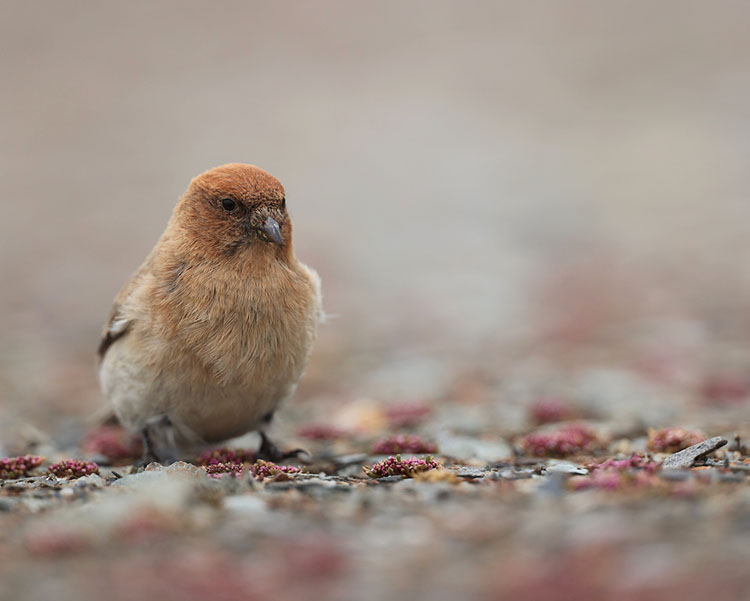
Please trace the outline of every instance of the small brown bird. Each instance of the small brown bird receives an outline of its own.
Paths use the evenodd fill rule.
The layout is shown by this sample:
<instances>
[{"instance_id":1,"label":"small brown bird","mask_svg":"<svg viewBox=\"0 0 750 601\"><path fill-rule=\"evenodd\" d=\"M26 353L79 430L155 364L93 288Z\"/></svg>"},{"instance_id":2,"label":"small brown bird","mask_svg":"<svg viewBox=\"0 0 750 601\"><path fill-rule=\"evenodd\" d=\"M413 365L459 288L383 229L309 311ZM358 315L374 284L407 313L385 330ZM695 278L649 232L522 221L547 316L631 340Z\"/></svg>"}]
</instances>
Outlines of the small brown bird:
<instances>
[{"instance_id":1,"label":"small brown bird","mask_svg":"<svg viewBox=\"0 0 750 601\"><path fill-rule=\"evenodd\" d=\"M145 461L171 462L187 451L257 430L261 436L260 455L273 460L284 457L262 431L270 423L278 406L293 395L307 362L322 313L320 283L317 273L297 260L292 246L292 225L287 211L284 188L274 177L253 165L229 164L205 172L194 179L178 203L159 242L117 296L99 347L99 378L104 395L109 399L121 424L144 437Z\"/></svg>"}]
</instances>

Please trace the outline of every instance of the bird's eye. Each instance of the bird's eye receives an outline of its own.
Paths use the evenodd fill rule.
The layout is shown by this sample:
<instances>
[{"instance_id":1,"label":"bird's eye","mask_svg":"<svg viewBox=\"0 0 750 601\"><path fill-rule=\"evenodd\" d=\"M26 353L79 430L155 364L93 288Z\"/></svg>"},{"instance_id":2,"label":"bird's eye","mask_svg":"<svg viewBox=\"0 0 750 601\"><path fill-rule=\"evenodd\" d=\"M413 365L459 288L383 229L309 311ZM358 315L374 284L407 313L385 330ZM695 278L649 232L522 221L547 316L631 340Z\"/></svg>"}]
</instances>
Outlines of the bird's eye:
<instances>
[{"instance_id":1,"label":"bird's eye","mask_svg":"<svg viewBox=\"0 0 750 601\"><path fill-rule=\"evenodd\" d=\"M286 201L285 197L283 197L281 203L281 208L284 209L286 205Z\"/></svg>"},{"instance_id":2,"label":"bird's eye","mask_svg":"<svg viewBox=\"0 0 750 601\"><path fill-rule=\"evenodd\" d=\"M233 199L229 198L222 198L221 203L222 207L225 211L230 212L236 209L236 203Z\"/></svg>"}]
</instances>

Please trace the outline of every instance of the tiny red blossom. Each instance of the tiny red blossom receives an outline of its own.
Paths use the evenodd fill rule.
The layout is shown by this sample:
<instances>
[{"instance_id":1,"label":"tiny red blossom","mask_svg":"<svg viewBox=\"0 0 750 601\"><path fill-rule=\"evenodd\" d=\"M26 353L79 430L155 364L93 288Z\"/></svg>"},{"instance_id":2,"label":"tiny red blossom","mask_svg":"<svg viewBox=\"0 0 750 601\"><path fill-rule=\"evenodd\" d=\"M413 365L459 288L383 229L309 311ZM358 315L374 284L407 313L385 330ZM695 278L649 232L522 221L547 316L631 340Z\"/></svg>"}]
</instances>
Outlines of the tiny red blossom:
<instances>
[{"instance_id":1,"label":"tiny red blossom","mask_svg":"<svg viewBox=\"0 0 750 601\"><path fill-rule=\"evenodd\" d=\"M414 457L402 460L400 455L396 455L395 457L391 456L377 463L370 467L362 467L366 475L371 478L378 478L395 475L400 475L410 477L417 473L439 468L441 466L430 456L421 459Z\"/></svg>"},{"instance_id":2,"label":"tiny red blossom","mask_svg":"<svg viewBox=\"0 0 750 601\"><path fill-rule=\"evenodd\" d=\"M293 466L284 466L261 460L257 460L255 463L249 466L249 470L256 479L260 480L277 475L282 473L287 474L294 474L303 472L301 468Z\"/></svg>"},{"instance_id":3,"label":"tiny red blossom","mask_svg":"<svg viewBox=\"0 0 750 601\"><path fill-rule=\"evenodd\" d=\"M231 474L237 477L241 477L245 468L244 463L234 463L217 462L204 465L203 468L211 478L219 478L226 474Z\"/></svg>"},{"instance_id":4,"label":"tiny red blossom","mask_svg":"<svg viewBox=\"0 0 750 601\"><path fill-rule=\"evenodd\" d=\"M588 465L589 469L593 472L599 470L610 470L612 469L621 471L630 470L643 470L649 473L653 473L657 471L661 464L648 458L634 453L632 456L626 459L608 459L600 463Z\"/></svg>"},{"instance_id":5,"label":"tiny red blossom","mask_svg":"<svg viewBox=\"0 0 750 601\"><path fill-rule=\"evenodd\" d=\"M196 462L198 465L205 466L219 464L236 464L251 463L255 461L255 453L245 449L237 449L219 448L204 453L197 458Z\"/></svg>"},{"instance_id":6,"label":"tiny red blossom","mask_svg":"<svg viewBox=\"0 0 750 601\"><path fill-rule=\"evenodd\" d=\"M60 478L70 478L72 479L99 473L99 466L94 462L88 462L71 459L67 459L51 465L48 469L48 473L52 474Z\"/></svg>"},{"instance_id":7,"label":"tiny red blossom","mask_svg":"<svg viewBox=\"0 0 750 601\"><path fill-rule=\"evenodd\" d=\"M15 479L27 476L28 472L42 464L45 458L32 455L24 455L26 456L8 457L0 458L0 479Z\"/></svg>"}]
</instances>

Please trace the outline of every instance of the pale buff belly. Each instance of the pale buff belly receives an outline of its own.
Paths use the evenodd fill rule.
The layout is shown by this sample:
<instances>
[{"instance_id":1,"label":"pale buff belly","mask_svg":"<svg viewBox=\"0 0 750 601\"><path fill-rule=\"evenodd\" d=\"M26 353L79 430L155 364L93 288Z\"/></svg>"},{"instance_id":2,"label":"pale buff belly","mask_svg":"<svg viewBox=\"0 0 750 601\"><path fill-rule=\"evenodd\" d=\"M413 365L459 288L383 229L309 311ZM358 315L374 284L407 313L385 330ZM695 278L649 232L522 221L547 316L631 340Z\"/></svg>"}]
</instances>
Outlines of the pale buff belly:
<instances>
[{"instance_id":1,"label":"pale buff belly","mask_svg":"<svg viewBox=\"0 0 750 601\"><path fill-rule=\"evenodd\" d=\"M180 445L184 447L222 441L260 428L269 414L294 393L300 377L304 360L285 360L281 357L266 356L260 361L246 361L238 363L234 375L219 377L192 359L188 353L181 354L176 348L163 348L161 355L154 348L144 349L143 343L130 336L125 336L110 348L101 365L100 378L103 390L123 425L134 431L142 429L149 420L164 415L168 416L175 427Z\"/></svg>"}]
</instances>

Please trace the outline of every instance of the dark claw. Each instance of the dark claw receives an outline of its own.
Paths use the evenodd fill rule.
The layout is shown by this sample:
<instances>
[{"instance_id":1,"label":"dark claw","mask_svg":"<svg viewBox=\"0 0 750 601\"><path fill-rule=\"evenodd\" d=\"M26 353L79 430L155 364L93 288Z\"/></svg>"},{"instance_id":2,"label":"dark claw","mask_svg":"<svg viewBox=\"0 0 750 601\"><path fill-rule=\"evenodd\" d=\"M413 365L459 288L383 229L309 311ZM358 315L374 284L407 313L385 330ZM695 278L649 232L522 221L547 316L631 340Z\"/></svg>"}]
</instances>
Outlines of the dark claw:
<instances>
[{"instance_id":1,"label":"dark claw","mask_svg":"<svg viewBox=\"0 0 750 601\"><path fill-rule=\"evenodd\" d=\"M151 463L155 462L159 463L158 459L151 454L147 454L143 453L145 454L139 459L135 461L133 465L137 468L144 468Z\"/></svg>"},{"instance_id":2,"label":"dark claw","mask_svg":"<svg viewBox=\"0 0 750 601\"><path fill-rule=\"evenodd\" d=\"M304 454L309 455L307 451L303 449L297 449L287 452L282 452L267 436L264 432L260 431L259 433L261 437L261 444L257 453L257 458L275 463L281 461L291 458L297 458Z\"/></svg>"}]
</instances>

